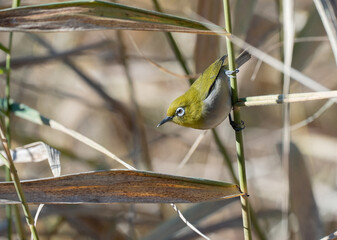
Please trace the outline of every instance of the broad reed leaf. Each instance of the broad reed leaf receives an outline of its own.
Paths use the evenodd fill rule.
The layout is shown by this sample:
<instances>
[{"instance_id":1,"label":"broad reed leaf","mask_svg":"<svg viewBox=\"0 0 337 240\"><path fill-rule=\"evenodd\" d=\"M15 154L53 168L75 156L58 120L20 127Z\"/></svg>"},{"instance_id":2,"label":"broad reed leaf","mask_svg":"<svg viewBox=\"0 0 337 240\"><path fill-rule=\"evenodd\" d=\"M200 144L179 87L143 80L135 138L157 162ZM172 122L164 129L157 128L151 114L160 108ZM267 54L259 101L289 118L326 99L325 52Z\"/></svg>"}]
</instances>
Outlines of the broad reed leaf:
<instances>
[{"instance_id":1,"label":"broad reed leaf","mask_svg":"<svg viewBox=\"0 0 337 240\"><path fill-rule=\"evenodd\" d=\"M93 1L73 1L20 7L13 9L0 10L0 31L23 31L32 32L69 31L98 30L117 29L121 29L147 31L159 31L180 32L204 34L217 34L209 29L215 29L214 25L172 15L152 11L128 6L120 4L102 1ZM220 34L228 34L224 30L217 33Z\"/></svg>"},{"instance_id":2,"label":"broad reed leaf","mask_svg":"<svg viewBox=\"0 0 337 240\"><path fill-rule=\"evenodd\" d=\"M68 204L89 203L95 204L104 203L126 202L133 203L190 203L217 200L235 197L243 195L238 186L234 184L195 178L190 178L149 172L141 171L119 170L111 170L107 171L102 171L81 173L37 180L21 181L26 199L28 203ZM0 203L5 204L20 204L13 183L9 182L0 182Z\"/></svg>"}]
</instances>

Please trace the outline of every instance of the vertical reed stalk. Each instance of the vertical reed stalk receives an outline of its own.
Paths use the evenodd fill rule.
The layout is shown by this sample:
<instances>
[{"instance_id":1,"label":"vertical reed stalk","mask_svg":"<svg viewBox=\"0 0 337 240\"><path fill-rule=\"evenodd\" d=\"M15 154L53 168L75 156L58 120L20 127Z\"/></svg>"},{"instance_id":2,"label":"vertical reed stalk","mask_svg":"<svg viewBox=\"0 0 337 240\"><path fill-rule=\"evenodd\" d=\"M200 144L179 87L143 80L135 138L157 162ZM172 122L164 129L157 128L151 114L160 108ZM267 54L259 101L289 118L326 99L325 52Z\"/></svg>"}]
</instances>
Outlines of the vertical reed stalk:
<instances>
[{"instance_id":1,"label":"vertical reed stalk","mask_svg":"<svg viewBox=\"0 0 337 240\"><path fill-rule=\"evenodd\" d=\"M236 143L238 166L239 178L240 186L241 190L248 195L248 190L247 185L245 164L244 145L242 131L235 131L236 139ZM249 204L248 200L246 196L242 197L241 198L242 214L243 222L244 238L245 240L252 239L251 225L250 216ZM228 58L229 68L230 72L235 70L235 58L234 54L233 45L230 39L226 38ZM231 33L231 21L229 0L224 0L224 9L225 27L227 32ZM232 101L234 105L238 100L238 90L237 86L236 75L232 74L235 75L231 79L232 97ZM241 123L240 108L234 107L233 109L234 121L239 127Z\"/></svg>"},{"instance_id":2,"label":"vertical reed stalk","mask_svg":"<svg viewBox=\"0 0 337 240\"><path fill-rule=\"evenodd\" d=\"M5 115L4 120L6 137L8 140L9 148L10 146L11 141L10 134L10 102L9 104L10 96L10 77L11 69L10 64L11 54L12 42L13 34L11 31L9 34L9 40L8 51L6 55L6 67L5 65L6 73L6 80L5 93L5 97L7 100L5 106ZM8 240L12 239L12 210L13 206L9 205L6 205L7 228ZM8 181L12 181L9 168L5 167L5 180Z\"/></svg>"},{"instance_id":3,"label":"vertical reed stalk","mask_svg":"<svg viewBox=\"0 0 337 240\"><path fill-rule=\"evenodd\" d=\"M13 161L11 155L8 143L8 141L5 136L2 126L0 124L0 135L2 144L5 152L7 156L7 158L5 158L0 152L0 155L1 159L5 162L10 172L13 183L17 192L20 203L21 202L24 214L32 235L32 239L37 240L39 239L38 236L36 229L34 225L34 220L31 214L27 203L24 194L18 174Z\"/></svg>"},{"instance_id":4,"label":"vertical reed stalk","mask_svg":"<svg viewBox=\"0 0 337 240\"><path fill-rule=\"evenodd\" d=\"M282 21L281 23L283 27L282 31L283 37L283 59L285 67L283 78L283 95L284 99L288 99L288 95L290 92L290 72L288 69L292 66L292 61L294 41L294 31L295 33L294 25L294 2L291 0L283 0L280 3L281 9L280 16L282 16ZM282 105L283 120L282 143L282 151L281 156L282 164L284 171L283 176L284 180L283 186L285 194L282 203L282 211L284 214L282 224L284 238L287 238L288 234L289 218L288 220L289 208L289 165L290 143L291 139L290 132L290 104L286 102L286 103Z\"/></svg>"},{"instance_id":5,"label":"vertical reed stalk","mask_svg":"<svg viewBox=\"0 0 337 240\"><path fill-rule=\"evenodd\" d=\"M10 122L10 89L11 67L11 54L13 37L13 33L11 32L9 33L8 50L6 56L6 62L5 69L6 75L5 98L7 99L5 107L5 115L4 120L5 128L5 132L8 143L9 148L11 147L11 143ZM12 214L14 211L16 227L18 233L19 239L25 239L24 234L24 230L21 222L21 218L18 206L14 205L6 205L7 226L8 239L12 239ZM11 176L10 169L5 167L6 174L5 178L7 182L12 180ZM20 4L20 0L12 0L12 8L17 8Z\"/></svg>"}]
</instances>

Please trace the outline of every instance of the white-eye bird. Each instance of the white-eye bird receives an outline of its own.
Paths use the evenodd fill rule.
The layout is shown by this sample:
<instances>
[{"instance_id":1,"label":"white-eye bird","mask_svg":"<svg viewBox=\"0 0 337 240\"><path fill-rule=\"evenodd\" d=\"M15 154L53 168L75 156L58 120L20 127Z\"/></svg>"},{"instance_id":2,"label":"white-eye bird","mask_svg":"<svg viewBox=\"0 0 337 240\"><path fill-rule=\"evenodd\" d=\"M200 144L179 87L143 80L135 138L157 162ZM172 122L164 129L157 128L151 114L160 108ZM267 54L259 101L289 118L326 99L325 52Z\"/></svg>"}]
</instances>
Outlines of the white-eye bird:
<instances>
[{"instance_id":1,"label":"white-eye bird","mask_svg":"<svg viewBox=\"0 0 337 240\"><path fill-rule=\"evenodd\" d=\"M157 127L158 127L165 123L170 121L179 125L199 129L209 129L214 128L220 124L229 114L232 108L231 97L231 90L229 78L232 73L228 71L227 58L227 54L216 61L205 70L202 74L190 87L184 94L174 100L170 105L167 111L167 117L160 122ZM250 59L251 55L245 50L236 60L236 66L238 68Z\"/></svg>"}]
</instances>

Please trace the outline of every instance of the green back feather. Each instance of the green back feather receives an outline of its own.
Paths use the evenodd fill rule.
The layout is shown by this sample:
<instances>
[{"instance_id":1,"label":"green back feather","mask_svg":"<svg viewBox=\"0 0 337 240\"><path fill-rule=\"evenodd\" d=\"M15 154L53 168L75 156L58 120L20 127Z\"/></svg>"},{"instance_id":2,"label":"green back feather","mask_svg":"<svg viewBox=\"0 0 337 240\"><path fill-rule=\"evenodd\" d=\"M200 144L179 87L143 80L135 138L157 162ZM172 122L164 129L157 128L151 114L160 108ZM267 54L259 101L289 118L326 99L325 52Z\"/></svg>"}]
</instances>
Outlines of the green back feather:
<instances>
[{"instance_id":1,"label":"green back feather","mask_svg":"<svg viewBox=\"0 0 337 240\"><path fill-rule=\"evenodd\" d=\"M213 64L208 67L196 81L192 84L191 88L195 88L199 93L202 100L204 100L207 96L211 87L216 79L222 66L224 65L224 61L227 59L227 55L224 55L224 56L215 61Z\"/></svg>"}]
</instances>

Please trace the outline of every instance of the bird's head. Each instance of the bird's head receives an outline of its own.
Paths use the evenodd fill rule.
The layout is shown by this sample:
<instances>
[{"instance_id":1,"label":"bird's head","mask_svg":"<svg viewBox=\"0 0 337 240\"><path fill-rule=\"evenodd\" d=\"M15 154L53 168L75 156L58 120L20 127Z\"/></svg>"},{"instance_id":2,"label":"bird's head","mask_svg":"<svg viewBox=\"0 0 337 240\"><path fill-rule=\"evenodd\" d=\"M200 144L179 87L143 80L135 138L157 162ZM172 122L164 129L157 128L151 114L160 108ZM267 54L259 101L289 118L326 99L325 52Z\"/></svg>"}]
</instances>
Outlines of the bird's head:
<instances>
[{"instance_id":1,"label":"bird's head","mask_svg":"<svg viewBox=\"0 0 337 240\"><path fill-rule=\"evenodd\" d=\"M200 98L199 94L194 88L190 88L186 93L179 97L174 100L170 105L167 111L167 117L162 120L158 125L158 127L165 123L170 121L179 125L186 127L201 128L202 124L202 118L203 102Z\"/></svg>"}]
</instances>

